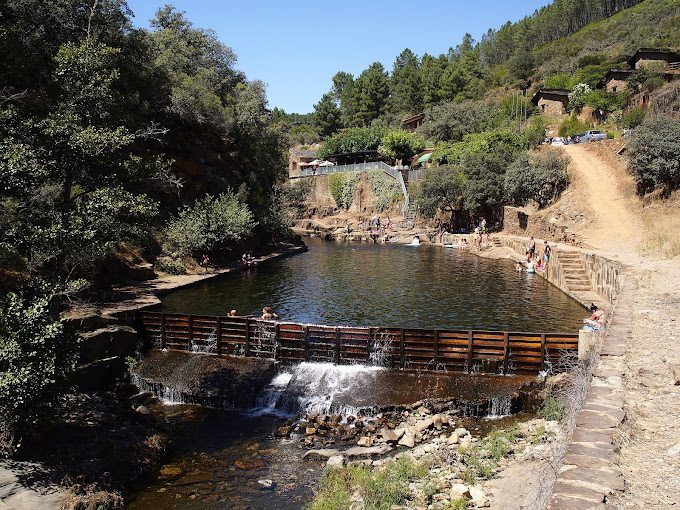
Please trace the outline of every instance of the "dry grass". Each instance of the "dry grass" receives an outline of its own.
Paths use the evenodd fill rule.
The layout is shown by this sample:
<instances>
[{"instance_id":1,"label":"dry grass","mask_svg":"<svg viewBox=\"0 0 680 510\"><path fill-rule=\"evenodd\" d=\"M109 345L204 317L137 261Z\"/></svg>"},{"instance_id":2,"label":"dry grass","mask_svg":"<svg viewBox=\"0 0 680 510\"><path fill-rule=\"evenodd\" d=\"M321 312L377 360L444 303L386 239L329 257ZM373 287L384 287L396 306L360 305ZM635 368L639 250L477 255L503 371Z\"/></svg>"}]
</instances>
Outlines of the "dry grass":
<instances>
[{"instance_id":1,"label":"dry grass","mask_svg":"<svg viewBox=\"0 0 680 510\"><path fill-rule=\"evenodd\" d=\"M647 226L643 239L638 246L639 252L644 255L656 256L668 259L680 255L680 208L674 207L665 207L661 208L653 207L651 211L647 211L645 224L646 222Z\"/></svg>"}]
</instances>

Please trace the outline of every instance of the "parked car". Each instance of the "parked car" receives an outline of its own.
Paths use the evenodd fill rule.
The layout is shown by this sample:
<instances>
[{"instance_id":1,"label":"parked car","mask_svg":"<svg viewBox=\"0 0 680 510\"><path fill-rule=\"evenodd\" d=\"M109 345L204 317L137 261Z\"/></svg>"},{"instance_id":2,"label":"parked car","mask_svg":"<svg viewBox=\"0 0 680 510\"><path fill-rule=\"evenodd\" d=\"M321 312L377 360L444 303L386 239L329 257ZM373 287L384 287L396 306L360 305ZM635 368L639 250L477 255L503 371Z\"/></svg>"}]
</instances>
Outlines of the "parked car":
<instances>
[{"instance_id":1,"label":"parked car","mask_svg":"<svg viewBox=\"0 0 680 510\"><path fill-rule=\"evenodd\" d=\"M599 130L588 130L581 138L581 142L590 142L607 139L608 135L604 132Z\"/></svg>"},{"instance_id":2,"label":"parked car","mask_svg":"<svg viewBox=\"0 0 680 510\"><path fill-rule=\"evenodd\" d=\"M556 146L567 145L567 141L565 138L561 137L556 137L552 139L551 144Z\"/></svg>"}]
</instances>

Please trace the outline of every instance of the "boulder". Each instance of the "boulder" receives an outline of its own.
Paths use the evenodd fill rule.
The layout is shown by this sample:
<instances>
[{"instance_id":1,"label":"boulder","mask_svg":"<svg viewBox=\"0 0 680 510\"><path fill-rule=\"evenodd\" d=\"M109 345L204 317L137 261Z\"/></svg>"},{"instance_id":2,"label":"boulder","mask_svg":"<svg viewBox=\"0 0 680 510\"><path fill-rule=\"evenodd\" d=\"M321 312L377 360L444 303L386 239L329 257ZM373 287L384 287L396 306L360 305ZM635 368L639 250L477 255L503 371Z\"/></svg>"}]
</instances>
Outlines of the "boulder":
<instances>
[{"instance_id":1,"label":"boulder","mask_svg":"<svg viewBox=\"0 0 680 510\"><path fill-rule=\"evenodd\" d=\"M135 329L129 326L117 325L110 325L93 331L89 331L81 334L80 351L80 355L79 362L82 364L89 363L97 360L114 356L125 357L134 354L141 339Z\"/></svg>"},{"instance_id":2,"label":"boulder","mask_svg":"<svg viewBox=\"0 0 680 510\"><path fill-rule=\"evenodd\" d=\"M363 436L358 440L357 445L363 447L369 447L373 445L373 438L369 436Z\"/></svg>"},{"instance_id":3,"label":"boulder","mask_svg":"<svg viewBox=\"0 0 680 510\"><path fill-rule=\"evenodd\" d=\"M308 450L303 456L303 460L326 460L334 456L340 455L340 451L336 449L314 449L312 450Z\"/></svg>"},{"instance_id":4,"label":"boulder","mask_svg":"<svg viewBox=\"0 0 680 510\"><path fill-rule=\"evenodd\" d=\"M307 428L306 426L305 433L307 435L313 435L317 432L317 428L308 426Z\"/></svg>"},{"instance_id":5,"label":"boulder","mask_svg":"<svg viewBox=\"0 0 680 510\"><path fill-rule=\"evenodd\" d=\"M332 469L340 469L344 467L345 461L344 457L341 455L334 455L330 457L329 457L326 464L327 468Z\"/></svg>"},{"instance_id":6,"label":"boulder","mask_svg":"<svg viewBox=\"0 0 680 510\"><path fill-rule=\"evenodd\" d=\"M361 446L352 447L342 452L348 459L361 458L370 458L376 456L380 456L385 454L392 450L392 448L385 444L369 447L359 447Z\"/></svg>"},{"instance_id":7,"label":"boulder","mask_svg":"<svg viewBox=\"0 0 680 510\"><path fill-rule=\"evenodd\" d=\"M404 434L400 439L398 442L398 445L405 446L411 448L415 446L415 440L413 435L409 434Z\"/></svg>"},{"instance_id":8,"label":"boulder","mask_svg":"<svg viewBox=\"0 0 680 510\"><path fill-rule=\"evenodd\" d=\"M471 495L470 490L467 485L463 484L456 483L451 485L450 492L450 499L454 500L462 498L470 499Z\"/></svg>"},{"instance_id":9,"label":"boulder","mask_svg":"<svg viewBox=\"0 0 680 510\"><path fill-rule=\"evenodd\" d=\"M398 429L382 429L381 434L384 441L388 443L395 443L399 441L406 431L403 427Z\"/></svg>"},{"instance_id":10,"label":"boulder","mask_svg":"<svg viewBox=\"0 0 680 510\"><path fill-rule=\"evenodd\" d=\"M261 479L257 481L259 485L261 490L271 490L275 488L277 484L273 481L269 479Z\"/></svg>"},{"instance_id":11,"label":"boulder","mask_svg":"<svg viewBox=\"0 0 680 510\"><path fill-rule=\"evenodd\" d=\"M460 437L458 438L465 436L469 434L467 430L465 428L459 427L461 428L456 428L454 432Z\"/></svg>"},{"instance_id":12,"label":"boulder","mask_svg":"<svg viewBox=\"0 0 680 510\"><path fill-rule=\"evenodd\" d=\"M145 406L141 405L134 410L138 413L143 415L147 415L151 414L150 410Z\"/></svg>"},{"instance_id":13,"label":"boulder","mask_svg":"<svg viewBox=\"0 0 680 510\"><path fill-rule=\"evenodd\" d=\"M478 487L474 486L469 489L471 499L473 504L474 504L478 507L483 507L488 506L488 499L484 491Z\"/></svg>"},{"instance_id":14,"label":"boulder","mask_svg":"<svg viewBox=\"0 0 680 510\"><path fill-rule=\"evenodd\" d=\"M459 437L457 433L456 432L452 432L454 433L451 433L447 440L447 444L451 445L456 444L459 442Z\"/></svg>"},{"instance_id":15,"label":"boulder","mask_svg":"<svg viewBox=\"0 0 680 510\"><path fill-rule=\"evenodd\" d=\"M432 427L434 423L434 422L433 418L429 417L425 419L417 422L414 426L417 432L422 432Z\"/></svg>"}]
</instances>

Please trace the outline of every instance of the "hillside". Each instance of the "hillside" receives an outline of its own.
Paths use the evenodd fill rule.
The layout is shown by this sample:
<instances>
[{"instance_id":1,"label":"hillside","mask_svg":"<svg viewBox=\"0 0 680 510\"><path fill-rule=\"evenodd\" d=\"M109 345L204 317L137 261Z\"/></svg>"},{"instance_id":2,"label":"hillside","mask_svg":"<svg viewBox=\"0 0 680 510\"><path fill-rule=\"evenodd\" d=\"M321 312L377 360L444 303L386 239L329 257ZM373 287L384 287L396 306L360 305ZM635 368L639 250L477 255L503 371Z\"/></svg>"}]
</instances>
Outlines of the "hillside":
<instances>
[{"instance_id":1,"label":"hillside","mask_svg":"<svg viewBox=\"0 0 680 510\"><path fill-rule=\"evenodd\" d=\"M539 67L539 75L545 76L558 72L573 71L579 58L593 54L602 54L615 62L622 56L630 55L640 47L680 47L680 3L675 0L644 0L643 2L617 13L612 16L590 24L570 35L551 42L537 48L533 52L535 60Z\"/></svg>"}]
</instances>

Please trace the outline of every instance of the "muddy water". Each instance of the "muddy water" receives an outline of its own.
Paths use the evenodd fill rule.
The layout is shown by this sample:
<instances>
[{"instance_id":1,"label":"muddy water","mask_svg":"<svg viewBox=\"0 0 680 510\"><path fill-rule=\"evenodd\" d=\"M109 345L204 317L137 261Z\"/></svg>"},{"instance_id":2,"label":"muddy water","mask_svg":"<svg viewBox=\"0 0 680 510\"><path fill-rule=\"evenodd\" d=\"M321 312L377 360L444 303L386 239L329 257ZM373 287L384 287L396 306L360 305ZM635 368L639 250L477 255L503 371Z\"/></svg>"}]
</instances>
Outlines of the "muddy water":
<instances>
[{"instance_id":1,"label":"muddy water","mask_svg":"<svg viewBox=\"0 0 680 510\"><path fill-rule=\"evenodd\" d=\"M457 329L477 329L523 331L574 332L579 328L585 312L581 305L539 276L516 272L510 260L492 260L438 246L413 246L327 242L313 238L306 240L310 251L291 258L268 263L246 273L228 276L174 292L164 297L160 309L170 312L220 315L234 308L241 315L258 314L264 305L272 305L283 320L299 322L340 325Z\"/></svg>"}]
</instances>

